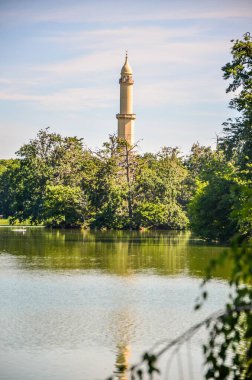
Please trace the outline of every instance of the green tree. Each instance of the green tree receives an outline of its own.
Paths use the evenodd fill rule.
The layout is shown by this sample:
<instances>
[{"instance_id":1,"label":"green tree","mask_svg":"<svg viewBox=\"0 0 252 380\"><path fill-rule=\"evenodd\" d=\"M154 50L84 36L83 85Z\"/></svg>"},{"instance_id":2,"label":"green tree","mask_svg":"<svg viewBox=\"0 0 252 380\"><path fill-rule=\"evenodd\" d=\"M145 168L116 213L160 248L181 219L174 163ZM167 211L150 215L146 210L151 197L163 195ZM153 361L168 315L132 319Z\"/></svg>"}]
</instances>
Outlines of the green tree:
<instances>
[{"instance_id":1,"label":"green tree","mask_svg":"<svg viewBox=\"0 0 252 380\"><path fill-rule=\"evenodd\" d=\"M239 188L233 180L217 176L208 183L199 183L197 192L189 206L189 211L192 230L198 235L204 238L211 240L227 241L238 231L238 220L234 215L234 211L238 198Z\"/></svg>"},{"instance_id":2,"label":"green tree","mask_svg":"<svg viewBox=\"0 0 252 380\"><path fill-rule=\"evenodd\" d=\"M195 178L195 189L194 194L188 206L188 211L192 229L198 235L209 240L228 241L239 229L238 213L235 211L239 209L242 189L236 173L236 169L233 163L227 160L222 151L218 151L210 150L207 155L207 159L199 173Z\"/></svg>"},{"instance_id":3,"label":"green tree","mask_svg":"<svg viewBox=\"0 0 252 380\"><path fill-rule=\"evenodd\" d=\"M136 150L136 146L131 146L125 141L113 136L97 152L92 152L83 147L82 140L72 137L63 137L58 134L52 133L48 128L39 132L36 138L21 147L17 153L19 158L13 164L3 169L0 186L0 205L6 216L11 217L13 221L17 220L21 221L29 219L33 223L44 223L48 225L69 227L84 224L93 228L121 229L158 228L180 229L186 227L188 223L185 209L186 199L185 182L188 172L183 163L177 148L164 148L157 154L148 154L141 156Z\"/></svg>"},{"instance_id":4,"label":"green tree","mask_svg":"<svg viewBox=\"0 0 252 380\"><path fill-rule=\"evenodd\" d=\"M143 228L154 227L158 227L166 224L167 223L168 215L166 206L160 203L155 203L147 202L145 203L140 203L136 205L134 212L134 221L136 225L138 228L145 227Z\"/></svg>"},{"instance_id":5,"label":"green tree","mask_svg":"<svg viewBox=\"0 0 252 380\"><path fill-rule=\"evenodd\" d=\"M1 176L0 195L2 208L5 216L11 217L13 221L17 220L22 221L28 219L33 223L37 224L45 221L45 202L48 195L48 186L58 186L81 187L87 178L83 174L88 152L83 149L82 140L75 137L63 137L58 134L50 132L48 128L39 132L37 137L21 147L17 154L19 159L6 169Z\"/></svg>"},{"instance_id":6,"label":"green tree","mask_svg":"<svg viewBox=\"0 0 252 380\"><path fill-rule=\"evenodd\" d=\"M210 169L211 172L211 164L213 157L215 154L211 147L207 146L202 146L197 142L192 145L191 151L189 155L185 160L185 164L189 171L191 179L197 179L206 180L208 176L209 172Z\"/></svg>"},{"instance_id":7,"label":"green tree","mask_svg":"<svg viewBox=\"0 0 252 380\"><path fill-rule=\"evenodd\" d=\"M85 217L87 205L86 199L84 197L84 193L80 187L74 187L67 185L47 185L45 193L43 209L43 220L45 224L54 227L79 227L85 223Z\"/></svg>"},{"instance_id":8,"label":"green tree","mask_svg":"<svg viewBox=\"0 0 252 380\"><path fill-rule=\"evenodd\" d=\"M187 171L183 164L177 148L165 147L155 155L149 154L144 155L141 159L141 164L136 175L135 188L136 198L135 207L135 221L138 226L174 229L182 229L187 226L188 221L184 206L185 202L185 196L184 192L185 184L185 179L187 176Z\"/></svg>"},{"instance_id":9,"label":"green tree","mask_svg":"<svg viewBox=\"0 0 252 380\"><path fill-rule=\"evenodd\" d=\"M228 63L222 68L225 80L230 80L230 83L226 91L228 93L235 93L235 97L230 100L229 106L239 112L241 116L234 119L235 120L229 119L224 124L224 135L220 140L220 146L226 153L229 158L235 157L238 167L242 170L247 170L247 165L252 163L252 38L250 33L245 33L242 40L230 41L234 43L231 50L232 57L232 61Z\"/></svg>"},{"instance_id":10,"label":"green tree","mask_svg":"<svg viewBox=\"0 0 252 380\"><path fill-rule=\"evenodd\" d=\"M11 218L10 221L13 222L17 219L21 218L22 211L23 209L22 204L24 189L23 181L23 177L20 170L20 160L10 160L5 164L0 177L0 211L2 215L6 218Z\"/></svg>"},{"instance_id":11,"label":"green tree","mask_svg":"<svg viewBox=\"0 0 252 380\"><path fill-rule=\"evenodd\" d=\"M216 173L229 173L229 164L222 151L218 150L215 150L208 146L201 146L198 142L194 144L193 143L190 154L185 158L184 163L188 171L188 175L186 179L184 188L186 192L186 196L187 204L191 201L198 191L198 186L200 182L206 183L210 180L215 177Z\"/></svg>"},{"instance_id":12,"label":"green tree","mask_svg":"<svg viewBox=\"0 0 252 380\"><path fill-rule=\"evenodd\" d=\"M209 239L228 240L237 232L244 236L251 235L252 228L251 215L252 211L251 202L252 158L252 42L250 34L246 33L242 40L235 40L232 49L232 61L223 67L224 79L231 81L226 92L235 92L235 96L230 102L230 107L239 111L241 116L233 120L229 119L224 125L224 135L220 138L215 152L200 151L198 146L194 146L192 153L186 163L192 173L198 170L196 179L206 183L205 187L200 186L193 196L189 207L189 211L192 227L196 233Z\"/></svg>"},{"instance_id":13,"label":"green tree","mask_svg":"<svg viewBox=\"0 0 252 380\"><path fill-rule=\"evenodd\" d=\"M120 147L118 144L118 139L114 136L110 136L109 141L103 144L103 147L94 154L96 158L96 169L90 182L88 192L92 210L91 228L96 228L119 229L125 227L125 219L127 216L127 205L125 184L126 184L122 169L120 165L121 160Z\"/></svg>"}]
</instances>

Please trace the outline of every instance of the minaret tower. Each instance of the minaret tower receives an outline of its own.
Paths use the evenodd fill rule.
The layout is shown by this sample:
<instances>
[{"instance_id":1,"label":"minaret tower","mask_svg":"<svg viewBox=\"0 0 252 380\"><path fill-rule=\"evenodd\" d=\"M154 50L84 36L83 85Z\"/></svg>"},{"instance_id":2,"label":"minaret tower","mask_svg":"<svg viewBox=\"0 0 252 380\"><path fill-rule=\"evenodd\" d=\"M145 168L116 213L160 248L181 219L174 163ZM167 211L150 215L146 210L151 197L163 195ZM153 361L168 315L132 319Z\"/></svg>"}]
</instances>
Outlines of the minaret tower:
<instances>
[{"instance_id":1,"label":"minaret tower","mask_svg":"<svg viewBox=\"0 0 252 380\"><path fill-rule=\"evenodd\" d=\"M126 51L125 62L121 70L121 76L119 81L120 87L120 113L116 115L118 122L118 138L125 139L130 145L134 145L134 120L136 119L136 115L133 112L133 85L134 83L132 75L132 70L130 65L128 61L128 55Z\"/></svg>"}]
</instances>

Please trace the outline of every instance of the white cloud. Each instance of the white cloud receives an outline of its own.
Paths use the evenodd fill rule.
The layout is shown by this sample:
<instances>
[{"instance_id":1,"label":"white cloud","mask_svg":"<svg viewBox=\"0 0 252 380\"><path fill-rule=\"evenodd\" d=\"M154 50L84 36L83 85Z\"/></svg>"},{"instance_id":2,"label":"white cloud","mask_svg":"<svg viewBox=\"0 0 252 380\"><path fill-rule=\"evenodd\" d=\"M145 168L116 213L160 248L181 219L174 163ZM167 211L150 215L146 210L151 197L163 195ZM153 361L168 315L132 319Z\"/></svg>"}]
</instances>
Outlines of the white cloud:
<instances>
[{"instance_id":1,"label":"white cloud","mask_svg":"<svg viewBox=\"0 0 252 380\"><path fill-rule=\"evenodd\" d=\"M19 93L15 91L9 92L0 92L0 100L19 101L26 101L40 104L43 108L51 110L58 110L70 112L77 112L89 108L106 108L110 106L113 101L117 99L117 94L110 90L106 88L69 88L61 91L53 92L46 95L39 95L31 94Z\"/></svg>"},{"instance_id":2,"label":"white cloud","mask_svg":"<svg viewBox=\"0 0 252 380\"><path fill-rule=\"evenodd\" d=\"M221 41L216 41L213 39L192 41L194 39L186 40L180 37L186 34L188 37L200 32L192 28L187 28L180 30L171 30L166 28L156 27L147 27L143 29L138 28L128 28L108 29L60 35L52 37L51 41L54 43L68 43L73 47L78 41L83 40L82 45L91 48L91 52L81 53L76 58L48 64L34 66L30 69L46 74L52 74L54 78L61 77L64 81L68 77L92 74L94 82L96 79L95 73L101 75L107 76L114 72L119 71L123 61L123 49L128 47L130 59L136 67L138 66L142 73L156 74L157 70L163 65L189 65L199 66L208 65L218 61L221 54L226 51L227 45ZM181 42L176 42L172 40L175 35L180 38ZM168 69L163 67L160 74ZM84 41L88 41L87 45Z\"/></svg>"},{"instance_id":3,"label":"white cloud","mask_svg":"<svg viewBox=\"0 0 252 380\"><path fill-rule=\"evenodd\" d=\"M136 107L148 107L167 106L189 104L214 103L226 100L226 95L223 90L223 83L215 77L208 77L208 83L204 82L204 77L200 76L196 79L164 78L164 80L159 79L154 82L143 82L137 85L134 90L135 98L134 102ZM37 95L32 93L22 92L18 89L11 88L11 90L0 92L0 100L19 101L25 101L39 104L43 108L49 110L59 110L63 112L78 112L87 109L94 109L111 108L115 103L119 101L119 85L115 86L107 86L101 85L100 88L97 84L92 87L70 88L66 88L55 92L51 91L44 95Z\"/></svg>"},{"instance_id":4,"label":"white cloud","mask_svg":"<svg viewBox=\"0 0 252 380\"><path fill-rule=\"evenodd\" d=\"M137 44L155 40L164 39L185 38L192 37L201 32L202 28L196 27L175 27L147 26L143 27L137 26L131 26L129 27L123 26L111 28L99 28L88 30L60 32L42 38L47 42L60 43L65 45L69 43L72 44L77 44L91 43L96 45L92 49L102 48L103 51L106 46L114 45L116 40L121 46L126 42L130 40L134 41Z\"/></svg>"},{"instance_id":5,"label":"white cloud","mask_svg":"<svg viewBox=\"0 0 252 380\"><path fill-rule=\"evenodd\" d=\"M90 4L86 2L81 4L75 1L68 6L58 4L55 6L53 2L50 7L43 7L43 5L31 8L31 7L22 8L18 10L11 9L2 11L2 15L3 21L8 22L34 23L53 22L61 23L62 22L83 22L87 23L106 22L137 22L175 20L215 19L244 18L248 18L252 16L252 11L250 1L240 1L238 6L237 2L227 1L205 1L200 3L197 1L183 1L178 4L168 1L162 3L152 4L140 1L136 2L129 1L125 3L116 1L106 1L106 6L102 3L95 1Z\"/></svg>"},{"instance_id":6,"label":"white cloud","mask_svg":"<svg viewBox=\"0 0 252 380\"><path fill-rule=\"evenodd\" d=\"M135 90L135 102L136 106L154 107L163 106L181 105L181 107L186 104L199 104L206 103L210 104L225 101L227 97L223 90L222 83L214 78L209 78L209 82L212 82L210 87L201 77L197 80L181 80L159 81L155 83L147 83L143 84Z\"/></svg>"},{"instance_id":7,"label":"white cloud","mask_svg":"<svg viewBox=\"0 0 252 380\"><path fill-rule=\"evenodd\" d=\"M71 88L41 97L40 101L41 105L47 108L52 109L56 109L74 112L75 111L80 111L86 108L106 108L110 106L112 101L116 100L117 98L116 94L109 90L105 88Z\"/></svg>"},{"instance_id":8,"label":"white cloud","mask_svg":"<svg viewBox=\"0 0 252 380\"><path fill-rule=\"evenodd\" d=\"M127 27L114 29L108 28L100 30L65 33L54 36L50 40L55 44L62 43L66 40L72 45L81 41L86 42L88 47L92 47L91 52L79 56L73 59L68 59L46 64L40 64L29 66L20 78L9 80L2 77L2 92L0 92L0 100L17 100L36 103L45 109L52 109L73 112L89 108L108 108L118 98L119 92L118 78L123 61L122 46L130 47L130 59L136 74L136 104L147 106L153 106L184 103L191 104L222 101L225 96L223 88L211 71L212 65L220 61L221 54L226 51L226 46L222 41L216 42L209 37L208 41L194 40L194 36L201 32L196 28L169 28L160 27L131 28ZM188 40L180 38L186 33ZM204 67L203 74L198 72ZM173 41L178 38L181 42ZM208 85L211 80L211 86Z\"/></svg>"}]
</instances>

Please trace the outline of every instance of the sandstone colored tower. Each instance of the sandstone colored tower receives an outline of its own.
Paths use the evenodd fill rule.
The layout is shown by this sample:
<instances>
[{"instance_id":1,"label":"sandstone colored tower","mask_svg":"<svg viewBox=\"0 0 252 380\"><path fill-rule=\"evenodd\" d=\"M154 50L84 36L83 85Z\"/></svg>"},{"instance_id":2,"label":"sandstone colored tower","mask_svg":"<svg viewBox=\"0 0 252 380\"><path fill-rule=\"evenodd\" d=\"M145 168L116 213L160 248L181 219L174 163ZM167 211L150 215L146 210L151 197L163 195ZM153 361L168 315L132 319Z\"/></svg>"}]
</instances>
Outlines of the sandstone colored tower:
<instances>
[{"instance_id":1,"label":"sandstone colored tower","mask_svg":"<svg viewBox=\"0 0 252 380\"><path fill-rule=\"evenodd\" d=\"M126 51L125 62L121 70L121 76L119 81L120 87L120 113L116 115L118 122L118 138L125 139L130 145L134 145L134 120L136 119L136 115L133 112L133 85L134 83L132 75L132 69L128 61L128 56Z\"/></svg>"}]
</instances>

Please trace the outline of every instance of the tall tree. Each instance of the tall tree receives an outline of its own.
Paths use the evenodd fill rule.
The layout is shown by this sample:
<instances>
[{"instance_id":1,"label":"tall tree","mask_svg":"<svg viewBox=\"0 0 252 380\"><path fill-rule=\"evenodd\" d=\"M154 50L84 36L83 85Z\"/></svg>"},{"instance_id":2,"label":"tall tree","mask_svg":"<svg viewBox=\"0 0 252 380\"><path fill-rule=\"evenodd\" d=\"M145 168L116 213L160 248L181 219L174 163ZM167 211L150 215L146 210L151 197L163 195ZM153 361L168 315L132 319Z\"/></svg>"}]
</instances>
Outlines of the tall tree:
<instances>
[{"instance_id":1,"label":"tall tree","mask_svg":"<svg viewBox=\"0 0 252 380\"><path fill-rule=\"evenodd\" d=\"M223 148L229 158L235 157L238 167L243 171L247 171L248 176L251 177L251 172L248 168L248 165L252 163L252 38L250 33L245 33L242 40L232 40L233 44L231 51L232 57L232 61L226 64L222 69L224 73L224 79L230 81L226 91L228 93L234 93L235 96L229 101L229 106L239 112L241 116L234 119L229 119L224 124L224 135L220 140L220 147Z\"/></svg>"},{"instance_id":2,"label":"tall tree","mask_svg":"<svg viewBox=\"0 0 252 380\"><path fill-rule=\"evenodd\" d=\"M66 191L69 187L78 189L74 192L76 199L76 194L80 194L78 190L81 186L84 180L83 175L83 170L87 156L87 152L83 149L82 140L75 137L63 137L58 134L50 132L48 128L39 132L37 137L21 147L17 154L19 158L13 167L3 173L3 179L0 187L1 201L6 216L11 216L13 220L17 219L21 221L28 219L33 223L45 222L45 204L48 194L52 199L52 194L56 195L57 191L53 191L53 186L66 186ZM69 202L69 197L65 197L62 201Z\"/></svg>"},{"instance_id":3,"label":"tall tree","mask_svg":"<svg viewBox=\"0 0 252 380\"><path fill-rule=\"evenodd\" d=\"M140 225L147 227L165 228L172 229L182 229L186 227L188 222L184 207L184 193L185 183L184 181L187 176L187 171L183 164L178 148L163 147L162 150L155 155L149 154L144 155L142 159L143 165L136 179L136 192L137 196L136 217L136 222Z\"/></svg>"},{"instance_id":4,"label":"tall tree","mask_svg":"<svg viewBox=\"0 0 252 380\"><path fill-rule=\"evenodd\" d=\"M246 33L241 40L232 41L233 45L231 50L232 60L223 67L224 79L230 81L226 91L235 95L228 104L241 115L233 120L229 119L224 125L223 135L219 140L216 152L212 152L200 170L198 177L199 183L189 209L192 226L195 232L208 239L229 240L235 232L239 232L245 236L250 236L252 232L251 208L252 158L252 39L249 33ZM197 154L199 149L194 150L193 154L186 164L195 166L195 157L198 164Z\"/></svg>"}]
</instances>

